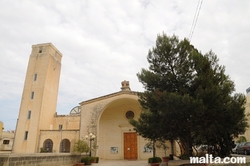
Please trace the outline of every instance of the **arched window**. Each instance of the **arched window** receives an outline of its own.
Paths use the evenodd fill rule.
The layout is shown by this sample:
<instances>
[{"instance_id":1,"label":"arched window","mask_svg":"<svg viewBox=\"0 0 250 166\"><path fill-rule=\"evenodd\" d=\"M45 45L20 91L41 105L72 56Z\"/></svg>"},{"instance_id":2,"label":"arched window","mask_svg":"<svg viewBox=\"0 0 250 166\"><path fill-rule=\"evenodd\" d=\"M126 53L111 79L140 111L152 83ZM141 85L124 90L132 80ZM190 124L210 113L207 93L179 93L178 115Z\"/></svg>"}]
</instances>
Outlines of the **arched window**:
<instances>
[{"instance_id":1,"label":"arched window","mask_svg":"<svg viewBox=\"0 0 250 166\"><path fill-rule=\"evenodd\" d=\"M60 144L60 153L69 153L70 151L70 141L67 139L63 139Z\"/></svg>"},{"instance_id":2,"label":"arched window","mask_svg":"<svg viewBox=\"0 0 250 166\"><path fill-rule=\"evenodd\" d=\"M50 139L46 139L43 144L43 152L52 152L53 148L53 141Z\"/></svg>"}]
</instances>

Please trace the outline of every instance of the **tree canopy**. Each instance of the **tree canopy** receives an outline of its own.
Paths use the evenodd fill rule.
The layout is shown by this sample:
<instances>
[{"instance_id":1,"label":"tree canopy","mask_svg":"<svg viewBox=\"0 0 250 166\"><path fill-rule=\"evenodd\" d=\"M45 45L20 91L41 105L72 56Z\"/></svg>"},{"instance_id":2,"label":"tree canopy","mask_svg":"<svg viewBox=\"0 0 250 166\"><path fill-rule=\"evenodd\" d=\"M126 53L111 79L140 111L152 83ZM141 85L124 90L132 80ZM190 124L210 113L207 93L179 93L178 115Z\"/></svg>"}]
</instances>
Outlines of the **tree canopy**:
<instances>
[{"instance_id":1,"label":"tree canopy","mask_svg":"<svg viewBox=\"0 0 250 166\"><path fill-rule=\"evenodd\" d=\"M86 153L90 151L90 148L87 142L81 139L80 139L76 141L73 147L73 151L79 153L80 154L85 152Z\"/></svg>"},{"instance_id":2,"label":"tree canopy","mask_svg":"<svg viewBox=\"0 0 250 166\"><path fill-rule=\"evenodd\" d=\"M137 77L144 87L145 91L139 94L139 102L144 110L141 114L139 120L132 120L131 123L139 134L146 138L152 139L179 140L186 155L192 156L192 146L196 144L206 144L210 146L217 147L217 155L222 156L229 155L232 145L233 136L237 136L243 133L248 125L245 115L244 106L246 100L243 94L234 93L235 90L234 83L229 76L225 74L225 67L218 64L219 61L216 55L210 51L204 55L195 48L187 39L181 40L176 36L167 36L164 32L162 35L158 35L156 41L156 46L149 50L147 57L149 65L148 69L142 68L141 72L137 73Z\"/></svg>"}]
</instances>

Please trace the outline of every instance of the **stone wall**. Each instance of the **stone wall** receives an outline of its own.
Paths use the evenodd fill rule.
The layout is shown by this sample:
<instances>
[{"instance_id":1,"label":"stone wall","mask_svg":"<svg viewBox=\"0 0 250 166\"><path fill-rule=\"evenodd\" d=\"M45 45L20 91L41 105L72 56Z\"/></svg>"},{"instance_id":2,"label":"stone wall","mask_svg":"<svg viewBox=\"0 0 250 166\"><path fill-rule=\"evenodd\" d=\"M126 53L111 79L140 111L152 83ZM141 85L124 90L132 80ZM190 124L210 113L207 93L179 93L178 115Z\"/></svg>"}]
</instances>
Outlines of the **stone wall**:
<instances>
[{"instance_id":1,"label":"stone wall","mask_svg":"<svg viewBox=\"0 0 250 166\"><path fill-rule=\"evenodd\" d=\"M0 166L46 166L50 165L55 166L53 165L62 166L72 166L79 162L82 156L78 155L68 154L62 154L44 153L39 153L35 154L1 154L0 157Z\"/></svg>"}]
</instances>

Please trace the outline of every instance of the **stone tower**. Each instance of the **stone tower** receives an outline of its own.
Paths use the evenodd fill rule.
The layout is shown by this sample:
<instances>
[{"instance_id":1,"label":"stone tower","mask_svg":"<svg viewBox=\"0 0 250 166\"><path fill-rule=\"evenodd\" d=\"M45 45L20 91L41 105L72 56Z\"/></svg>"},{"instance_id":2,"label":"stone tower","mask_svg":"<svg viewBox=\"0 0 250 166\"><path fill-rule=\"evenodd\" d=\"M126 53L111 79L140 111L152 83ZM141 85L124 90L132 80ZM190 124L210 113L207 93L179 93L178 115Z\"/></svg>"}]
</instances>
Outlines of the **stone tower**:
<instances>
[{"instance_id":1,"label":"stone tower","mask_svg":"<svg viewBox=\"0 0 250 166\"><path fill-rule=\"evenodd\" d=\"M40 147L38 147L39 143L40 135L40 130L50 129L53 122L54 116L56 112L57 100L59 84L61 66L61 62L62 54L50 43L46 43L44 44L38 44L32 46L32 51L29 60L24 86L16 129L16 132L13 149L13 153L34 153L39 152Z\"/></svg>"},{"instance_id":2,"label":"stone tower","mask_svg":"<svg viewBox=\"0 0 250 166\"><path fill-rule=\"evenodd\" d=\"M129 83L130 82L125 80L121 82L122 87L121 88L122 91L131 91Z\"/></svg>"}]
</instances>

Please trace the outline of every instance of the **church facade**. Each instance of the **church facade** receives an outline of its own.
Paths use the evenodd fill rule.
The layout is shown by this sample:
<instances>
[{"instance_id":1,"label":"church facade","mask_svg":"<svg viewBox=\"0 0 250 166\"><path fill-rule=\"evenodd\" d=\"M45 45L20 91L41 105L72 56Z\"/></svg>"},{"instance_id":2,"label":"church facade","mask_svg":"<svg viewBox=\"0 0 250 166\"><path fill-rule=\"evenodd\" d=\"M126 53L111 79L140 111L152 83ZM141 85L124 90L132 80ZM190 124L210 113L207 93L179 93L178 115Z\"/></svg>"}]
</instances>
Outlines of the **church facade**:
<instances>
[{"instance_id":1,"label":"church facade","mask_svg":"<svg viewBox=\"0 0 250 166\"><path fill-rule=\"evenodd\" d=\"M141 111L141 107L138 101L137 92L131 91L130 86L128 81L122 81L121 88L118 92L81 102L80 104L72 109L68 115L57 115L56 109L60 75L62 55L58 49L50 43L33 45L28 65L22 98L17 124L12 152L15 153L38 153L42 152L59 153L72 153L74 143L79 139L84 139L97 148L92 151L92 156L98 156L103 159L147 159L152 156L152 151L147 146L148 141L140 136L133 130L133 126L129 122L130 118L138 118ZM167 156L174 149L177 154L176 148L171 148L170 142L168 143ZM94 140L90 142L86 138L90 133L95 136ZM160 148L157 152L157 156L164 156L164 150Z\"/></svg>"}]
</instances>

